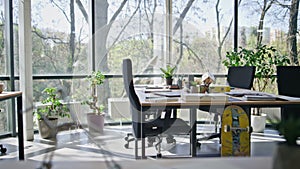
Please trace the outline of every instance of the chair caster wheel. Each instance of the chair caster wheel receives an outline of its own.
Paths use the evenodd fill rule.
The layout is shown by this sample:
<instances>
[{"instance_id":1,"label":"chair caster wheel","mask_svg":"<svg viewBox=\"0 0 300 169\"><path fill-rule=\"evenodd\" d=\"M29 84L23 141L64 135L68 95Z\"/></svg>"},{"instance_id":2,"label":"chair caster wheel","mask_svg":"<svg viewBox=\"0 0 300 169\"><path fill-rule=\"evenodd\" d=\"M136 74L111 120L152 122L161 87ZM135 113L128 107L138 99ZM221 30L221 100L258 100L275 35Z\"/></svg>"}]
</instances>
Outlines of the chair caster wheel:
<instances>
[{"instance_id":1,"label":"chair caster wheel","mask_svg":"<svg viewBox=\"0 0 300 169\"><path fill-rule=\"evenodd\" d=\"M127 141L128 141L128 137L125 137L124 140Z\"/></svg>"},{"instance_id":2,"label":"chair caster wheel","mask_svg":"<svg viewBox=\"0 0 300 169\"><path fill-rule=\"evenodd\" d=\"M1 145L0 148L0 152L3 154L5 154L7 150L8 149L2 146L4 145Z\"/></svg>"},{"instance_id":3,"label":"chair caster wheel","mask_svg":"<svg viewBox=\"0 0 300 169\"><path fill-rule=\"evenodd\" d=\"M125 144L124 146L127 150L129 148L129 144Z\"/></svg>"},{"instance_id":4,"label":"chair caster wheel","mask_svg":"<svg viewBox=\"0 0 300 169\"><path fill-rule=\"evenodd\" d=\"M157 158L162 158L162 154L160 153L158 153L157 156Z\"/></svg>"},{"instance_id":5,"label":"chair caster wheel","mask_svg":"<svg viewBox=\"0 0 300 169\"><path fill-rule=\"evenodd\" d=\"M7 150L6 148L2 148L1 151L1 153L5 154Z\"/></svg>"}]
</instances>

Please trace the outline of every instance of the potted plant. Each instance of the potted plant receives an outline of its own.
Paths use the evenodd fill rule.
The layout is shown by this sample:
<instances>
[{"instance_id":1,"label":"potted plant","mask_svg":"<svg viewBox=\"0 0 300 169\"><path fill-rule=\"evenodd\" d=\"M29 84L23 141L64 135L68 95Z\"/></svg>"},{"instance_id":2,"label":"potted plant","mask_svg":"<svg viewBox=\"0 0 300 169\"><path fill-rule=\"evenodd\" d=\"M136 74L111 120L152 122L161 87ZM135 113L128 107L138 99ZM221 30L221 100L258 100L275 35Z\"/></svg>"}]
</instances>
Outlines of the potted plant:
<instances>
[{"instance_id":1,"label":"potted plant","mask_svg":"<svg viewBox=\"0 0 300 169\"><path fill-rule=\"evenodd\" d=\"M300 164L299 160L300 154L300 145L297 144L297 140L300 135L300 119L298 118L290 117L289 119L279 121L278 117L274 123L274 119L270 119L270 121L272 125L279 133L281 135L284 137L285 141L278 144L277 143L277 148L274 154L273 163L273 169L289 168L293 169L294 168L298 168L299 164Z\"/></svg>"},{"instance_id":2,"label":"potted plant","mask_svg":"<svg viewBox=\"0 0 300 169\"><path fill-rule=\"evenodd\" d=\"M193 93L199 93L200 89L199 88L198 82L196 81L190 81L190 92Z\"/></svg>"},{"instance_id":3,"label":"potted plant","mask_svg":"<svg viewBox=\"0 0 300 169\"><path fill-rule=\"evenodd\" d=\"M162 72L162 77L166 79L166 84L168 85L172 85L173 80L174 72L176 68L176 66L173 67L169 65L167 65L166 68L160 68L160 69Z\"/></svg>"},{"instance_id":4,"label":"potted plant","mask_svg":"<svg viewBox=\"0 0 300 169\"><path fill-rule=\"evenodd\" d=\"M96 71L98 72L93 72L85 79L91 84L89 85L90 89L90 99L85 101L81 103L89 106L92 111L92 112L87 113L87 121L90 133L95 133L93 134L101 133L99 134L103 133L104 123L105 114L104 111L104 106L98 104L97 87L104 83L105 77L101 72L102 71Z\"/></svg>"},{"instance_id":5,"label":"potted plant","mask_svg":"<svg viewBox=\"0 0 300 169\"><path fill-rule=\"evenodd\" d=\"M258 91L263 92L267 90L268 85L273 84L276 78L274 75L276 71L276 66L281 66L286 65L291 63L288 57L283 55L279 54L275 48L271 46L259 45L254 50L244 48L239 46L239 51L235 51L227 52L225 60L222 62L227 68L233 66L255 66L256 68L253 89ZM266 118L266 114L262 113L261 109L257 108L252 110L251 120L251 124L254 132L262 132L265 128Z\"/></svg>"},{"instance_id":6,"label":"potted plant","mask_svg":"<svg viewBox=\"0 0 300 169\"><path fill-rule=\"evenodd\" d=\"M57 128L58 118L68 117L69 118L70 117L69 110L66 106L66 105L62 104L61 100L59 99L58 94L56 88L50 87L49 88L45 88L42 92L46 94L46 98L41 101L43 105L41 106L34 112L35 118L37 121L40 136L45 139L46 138L52 138L56 135L57 131Z\"/></svg>"}]
</instances>

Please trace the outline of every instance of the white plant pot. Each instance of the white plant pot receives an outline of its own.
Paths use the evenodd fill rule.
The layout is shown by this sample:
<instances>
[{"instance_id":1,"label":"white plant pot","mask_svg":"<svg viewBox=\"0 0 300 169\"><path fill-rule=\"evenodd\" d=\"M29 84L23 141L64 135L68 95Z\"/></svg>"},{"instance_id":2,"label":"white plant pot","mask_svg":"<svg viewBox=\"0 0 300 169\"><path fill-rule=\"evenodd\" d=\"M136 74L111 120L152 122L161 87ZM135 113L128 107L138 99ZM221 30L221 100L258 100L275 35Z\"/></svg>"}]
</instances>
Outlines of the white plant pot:
<instances>
[{"instance_id":1,"label":"white plant pot","mask_svg":"<svg viewBox=\"0 0 300 169\"><path fill-rule=\"evenodd\" d=\"M198 86L191 86L190 88L190 92L193 93L199 93L200 90Z\"/></svg>"},{"instance_id":2,"label":"white plant pot","mask_svg":"<svg viewBox=\"0 0 300 169\"><path fill-rule=\"evenodd\" d=\"M104 122L104 120L105 116L103 115L97 115L93 113L88 113L87 116L87 121L90 134L94 135L95 134L103 134Z\"/></svg>"},{"instance_id":3,"label":"white plant pot","mask_svg":"<svg viewBox=\"0 0 300 169\"><path fill-rule=\"evenodd\" d=\"M47 123L43 120L38 120L39 136L40 134L41 138L45 139L50 138L54 138L57 133L57 127L56 129L58 122L58 118L52 118L48 120L47 119Z\"/></svg>"},{"instance_id":4,"label":"white plant pot","mask_svg":"<svg viewBox=\"0 0 300 169\"><path fill-rule=\"evenodd\" d=\"M266 114L261 114L260 116L256 115L251 115L251 125L254 133L255 132L263 132L265 130L266 120Z\"/></svg>"}]
</instances>

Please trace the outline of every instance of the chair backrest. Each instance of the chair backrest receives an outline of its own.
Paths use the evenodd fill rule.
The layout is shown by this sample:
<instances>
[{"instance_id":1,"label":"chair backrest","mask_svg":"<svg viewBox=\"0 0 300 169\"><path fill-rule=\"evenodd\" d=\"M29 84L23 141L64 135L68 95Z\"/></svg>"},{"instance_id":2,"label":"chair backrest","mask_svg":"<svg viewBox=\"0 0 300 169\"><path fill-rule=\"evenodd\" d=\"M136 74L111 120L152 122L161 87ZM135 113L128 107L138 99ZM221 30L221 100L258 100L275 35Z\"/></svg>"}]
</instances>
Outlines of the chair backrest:
<instances>
[{"instance_id":1,"label":"chair backrest","mask_svg":"<svg viewBox=\"0 0 300 169\"><path fill-rule=\"evenodd\" d=\"M251 89L253 85L253 81L255 76L255 66L238 66L234 67L229 67L228 71L227 80L229 86L234 87L246 89Z\"/></svg>"},{"instance_id":2,"label":"chair backrest","mask_svg":"<svg viewBox=\"0 0 300 169\"><path fill-rule=\"evenodd\" d=\"M123 62L122 69L124 85L126 92L127 95L129 99L131 107L132 105L133 107L133 108L140 111L141 109L141 107L138 96L136 94L134 87L133 77L132 70L132 63L130 59L124 59Z\"/></svg>"},{"instance_id":3,"label":"chair backrest","mask_svg":"<svg viewBox=\"0 0 300 169\"><path fill-rule=\"evenodd\" d=\"M134 86L132 70L132 63L130 59L125 59L123 60L122 69L124 85L125 90L127 95L129 99L130 105L131 117L132 119L133 133L136 138L144 138L148 133L145 132L145 130L142 131L141 123L144 127L145 125L145 124L142 119L141 112L141 105L139 101L139 99L135 91Z\"/></svg>"},{"instance_id":4,"label":"chair backrest","mask_svg":"<svg viewBox=\"0 0 300 169\"><path fill-rule=\"evenodd\" d=\"M277 66L277 76L278 94L280 95L284 95L294 97L300 97L300 66Z\"/></svg>"}]
</instances>

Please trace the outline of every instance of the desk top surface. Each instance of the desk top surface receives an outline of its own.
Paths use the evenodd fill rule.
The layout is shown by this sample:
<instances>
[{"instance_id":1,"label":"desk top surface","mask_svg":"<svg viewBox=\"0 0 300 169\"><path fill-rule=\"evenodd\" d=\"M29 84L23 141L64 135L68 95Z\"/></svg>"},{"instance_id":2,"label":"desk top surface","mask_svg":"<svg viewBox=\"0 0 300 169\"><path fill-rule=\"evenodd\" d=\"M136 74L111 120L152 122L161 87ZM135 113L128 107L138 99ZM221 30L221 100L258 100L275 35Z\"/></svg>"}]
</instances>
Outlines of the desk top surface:
<instances>
[{"instance_id":1,"label":"desk top surface","mask_svg":"<svg viewBox=\"0 0 300 169\"><path fill-rule=\"evenodd\" d=\"M0 93L0 100L3 100L7 99L17 97L22 95L22 92L20 91L7 92L3 91L5 92Z\"/></svg>"},{"instance_id":2,"label":"desk top surface","mask_svg":"<svg viewBox=\"0 0 300 169\"><path fill-rule=\"evenodd\" d=\"M191 101L189 100L185 100L182 96L178 97L164 97L158 96L152 93L146 93L141 90L137 90L137 93L139 97L141 105L146 107L167 106L189 107L196 106L209 106L213 105L218 106L230 105L251 106L272 106L289 105L296 104L294 105L300 104L300 98L295 98L284 96L277 95L266 93L258 92L247 90L243 90L248 96L249 94L248 92L252 93L254 92L260 94L264 94L269 95L271 99L266 98L262 99L258 98L257 100L248 100L242 97L238 97L229 95L223 93L224 97L224 99L206 100L208 99L200 99L201 95L198 100L196 99ZM234 92L240 91L238 90L234 90ZM173 91L177 93L178 93L178 89L177 91ZM211 98L215 98L214 94L212 94L214 96ZM210 94L207 94L207 96L210 96Z\"/></svg>"}]
</instances>

